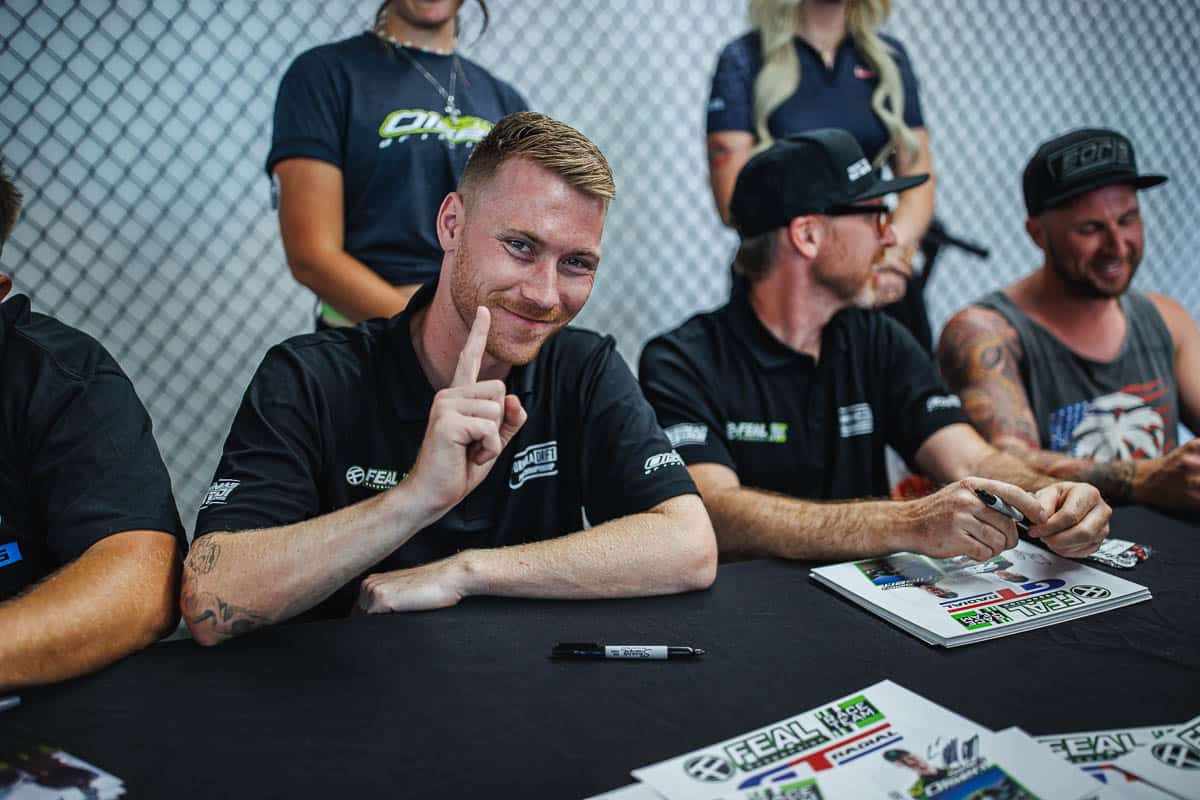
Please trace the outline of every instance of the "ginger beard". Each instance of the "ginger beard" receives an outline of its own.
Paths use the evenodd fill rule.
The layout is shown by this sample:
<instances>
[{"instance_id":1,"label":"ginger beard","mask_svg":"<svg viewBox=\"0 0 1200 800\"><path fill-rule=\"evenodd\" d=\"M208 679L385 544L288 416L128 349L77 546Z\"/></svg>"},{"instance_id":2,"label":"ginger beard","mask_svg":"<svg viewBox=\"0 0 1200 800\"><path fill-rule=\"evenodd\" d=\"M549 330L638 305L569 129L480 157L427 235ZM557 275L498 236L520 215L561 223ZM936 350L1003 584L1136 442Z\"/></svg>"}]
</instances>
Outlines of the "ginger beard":
<instances>
[{"instance_id":1,"label":"ginger beard","mask_svg":"<svg viewBox=\"0 0 1200 800\"><path fill-rule=\"evenodd\" d=\"M850 242L830 223L827 229L829 233L827 251L819 257L814 266L814 277L839 299L860 307L873 307L875 303L875 293L877 277L875 266L883 261L885 249L881 244L875 244L875 254L870 257L866 269L848 269L855 262L861 263L864 257L861 253L862 247L853 248L858 252L851 252L850 243L861 244L857 242Z\"/></svg>"},{"instance_id":2,"label":"ginger beard","mask_svg":"<svg viewBox=\"0 0 1200 800\"><path fill-rule=\"evenodd\" d=\"M486 306L491 314L491 322L485 352L495 360L513 365L524 365L533 360L546 340L569 322L571 317L561 304L548 308L532 303L519 295L513 296L507 293L517 289L486 289L479 271L470 254L465 234L455 252L451 282L451 296L458 314L466 330L470 330L478 305ZM513 318L506 312L547 324L531 326Z\"/></svg>"}]
</instances>

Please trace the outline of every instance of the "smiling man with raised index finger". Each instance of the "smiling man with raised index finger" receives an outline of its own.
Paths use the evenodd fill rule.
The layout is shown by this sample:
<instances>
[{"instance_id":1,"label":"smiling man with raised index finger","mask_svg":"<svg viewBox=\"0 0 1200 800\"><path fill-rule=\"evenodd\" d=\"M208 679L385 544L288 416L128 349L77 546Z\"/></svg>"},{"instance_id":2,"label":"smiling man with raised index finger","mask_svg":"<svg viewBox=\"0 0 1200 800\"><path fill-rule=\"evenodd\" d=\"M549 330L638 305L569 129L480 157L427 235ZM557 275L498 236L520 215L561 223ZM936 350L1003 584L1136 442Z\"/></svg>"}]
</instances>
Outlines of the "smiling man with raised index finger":
<instances>
[{"instance_id":1,"label":"smiling man with raised index finger","mask_svg":"<svg viewBox=\"0 0 1200 800\"><path fill-rule=\"evenodd\" d=\"M523 111L502 119L472 154L457 191L447 195L438 212L437 231L445 253L440 280L421 289L402 314L344 329L297 337L270 350L251 383L229 434L214 482L202 504L182 590L182 611L196 640L207 645L295 616L343 616L355 606L370 613L447 607L472 594L559 598L592 598L665 594L707 587L715 576L716 548L713 530L686 469L661 430L611 338L564 327L585 305L597 273L604 217L614 190L610 168L599 149L576 130L542 115Z\"/></svg>"}]
</instances>

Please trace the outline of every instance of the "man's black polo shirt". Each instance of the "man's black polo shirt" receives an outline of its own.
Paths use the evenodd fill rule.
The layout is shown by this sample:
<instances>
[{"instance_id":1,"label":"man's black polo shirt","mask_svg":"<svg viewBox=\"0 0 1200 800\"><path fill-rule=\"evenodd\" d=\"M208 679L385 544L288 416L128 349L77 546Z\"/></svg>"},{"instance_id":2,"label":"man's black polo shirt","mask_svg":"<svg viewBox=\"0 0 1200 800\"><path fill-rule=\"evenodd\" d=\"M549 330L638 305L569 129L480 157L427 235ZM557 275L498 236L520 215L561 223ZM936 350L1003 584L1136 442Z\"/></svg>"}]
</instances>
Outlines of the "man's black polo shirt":
<instances>
[{"instance_id":1,"label":"man's black polo shirt","mask_svg":"<svg viewBox=\"0 0 1200 800\"><path fill-rule=\"evenodd\" d=\"M31 312L28 297L16 296L0 305L0 591L0 600L7 599L81 555L92 545L110 535L131 530L159 530L176 535L183 549L186 545L168 474L151 431L151 422L130 381L103 347L90 337L51 318Z\"/></svg>"},{"instance_id":2,"label":"man's black polo shirt","mask_svg":"<svg viewBox=\"0 0 1200 800\"><path fill-rule=\"evenodd\" d=\"M388 320L373 320L355 327L300 336L274 347L257 370L234 421L214 481L199 511L196 536L213 531L242 531L289 524L325 514L370 497L397 484L414 463L424 436L434 392L411 346L410 315L432 299L433 283L421 289L404 312ZM593 525L648 509L672 497L697 491L681 461L672 449L611 338L569 328L550 338L530 364L510 370L507 390L519 398L529 417L480 485L446 516L416 535L368 572L406 568L443 558L464 549L495 547L552 538L582 529L581 507ZM356 600L360 579L354 579L313 610L309 616L345 615Z\"/></svg>"},{"instance_id":3,"label":"man's black polo shirt","mask_svg":"<svg viewBox=\"0 0 1200 800\"><path fill-rule=\"evenodd\" d=\"M898 323L879 313L850 309L837 313L823 331L820 360L795 352L773 337L754 314L747 293L738 293L725 308L695 316L679 328L651 341L643 351L639 372L643 390L675 447L687 464L718 463L736 470L743 485L808 499L849 499L888 495L884 448L888 443L909 461L929 436L946 425L967 421L958 398L947 390L930 359Z\"/></svg>"}]
</instances>

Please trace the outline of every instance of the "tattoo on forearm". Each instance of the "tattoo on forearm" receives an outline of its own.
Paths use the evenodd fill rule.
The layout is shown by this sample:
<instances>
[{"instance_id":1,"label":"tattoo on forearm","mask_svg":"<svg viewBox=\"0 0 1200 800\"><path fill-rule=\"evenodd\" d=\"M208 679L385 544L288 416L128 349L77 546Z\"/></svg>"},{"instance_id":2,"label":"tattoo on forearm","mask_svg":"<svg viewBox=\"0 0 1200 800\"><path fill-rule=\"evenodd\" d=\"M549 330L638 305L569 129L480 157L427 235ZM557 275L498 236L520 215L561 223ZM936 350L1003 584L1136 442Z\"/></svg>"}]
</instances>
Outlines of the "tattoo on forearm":
<instances>
[{"instance_id":1,"label":"tattoo on forearm","mask_svg":"<svg viewBox=\"0 0 1200 800\"><path fill-rule=\"evenodd\" d=\"M215 633L225 637L242 635L255 629L273 623L270 618L246 608L227 603L212 593L185 591L181 602L189 625L194 626L207 623Z\"/></svg>"},{"instance_id":2,"label":"tattoo on forearm","mask_svg":"<svg viewBox=\"0 0 1200 800\"><path fill-rule=\"evenodd\" d=\"M1056 477L1071 477L1075 480L1089 483L1096 487L1106 499L1112 502L1130 502L1132 498L1132 491L1136 465L1131 461L1117 461L1097 463L1083 461L1078 463L1078 467L1072 470L1075 474L1071 476L1066 474L1056 475ZM1067 473L1066 468L1062 472Z\"/></svg>"},{"instance_id":3,"label":"tattoo on forearm","mask_svg":"<svg viewBox=\"0 0 1200 800\"><path fill-rule=\"evenodd\" d=\"M197 574L207 574L212 571L220 557L221 548L218 543L207 537L201 537L199 541L194 542L186 564L190 571Z\"/></svg>"}]
</instances>

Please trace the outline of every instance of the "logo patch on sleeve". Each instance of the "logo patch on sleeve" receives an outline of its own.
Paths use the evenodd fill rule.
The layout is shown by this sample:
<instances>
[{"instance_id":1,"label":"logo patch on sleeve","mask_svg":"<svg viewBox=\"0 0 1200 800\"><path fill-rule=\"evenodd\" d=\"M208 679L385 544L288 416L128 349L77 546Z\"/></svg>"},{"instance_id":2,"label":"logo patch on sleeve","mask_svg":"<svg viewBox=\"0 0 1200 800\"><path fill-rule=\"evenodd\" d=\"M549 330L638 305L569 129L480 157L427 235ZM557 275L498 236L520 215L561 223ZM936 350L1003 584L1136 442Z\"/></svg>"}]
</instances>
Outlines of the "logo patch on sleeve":
<instances>
[{"instance_id":1,"label":"logo patch on sleeve","mask_svg":"<svg viewBox=\"0 0 1200 800\"><path fill-rule=\"evenodd\" d=\"M649 474L661 468L671 466L677 466L684 467L685 465L682 459L676 451L672 451L656 454L648 458L644 463L644 474Z\"/></svg>"},{"instance_id":2,"label":"logo patch on sleeve","mask_svg":"<svg viewBox=\"0 0 1200 800\"><path fill-rule=\"evenodd\" d=\"M16 541L0 545L0 567L8 566L23 560L18 543Z\"/></svg>"},{"instance_id":3,"label":"logo patch on sleeve","mask_svg":"<svg viewBox=\"0 0 1200 800\"><path fill-rule=\"evenodd\" d=\"M672 446L676 448L681 446L705 444L709 430L705 424L695 423L679 423L664 430Z\"/></svg>"},{"instance_id":4,"label":"logo patch on sleeve","mask_svg":"<svg viewBox=\"0 0 1200 800\"><path fill-rule=\"evenodd\" d=\"M926 401L926 413L931 413L936 410L962 407L961 399L956 395L937 395L928 397Z\"/></svg>"},{"instance_id":5,"label":"logo patch on sleeve","mask_svg":"<svg viewBox=\"0 0 1200 800\"><path fill-rule=\"evenodd\" d=\"M200 507L200 511L213 505L222 504L226 503L231 493L240 484L240 480L226 479L217 479L209 488Z\"/></svg>"}]
</instances>

